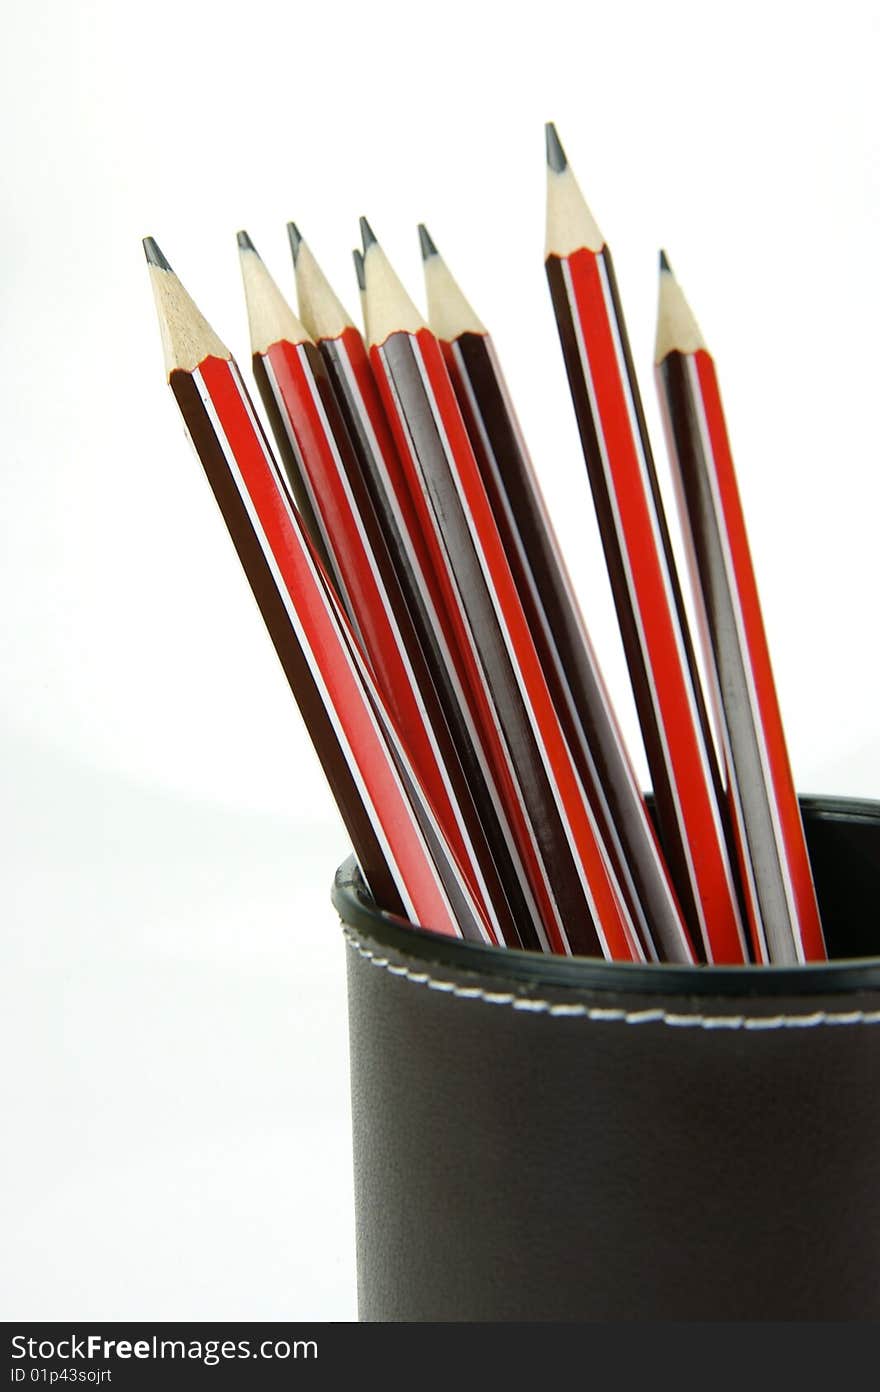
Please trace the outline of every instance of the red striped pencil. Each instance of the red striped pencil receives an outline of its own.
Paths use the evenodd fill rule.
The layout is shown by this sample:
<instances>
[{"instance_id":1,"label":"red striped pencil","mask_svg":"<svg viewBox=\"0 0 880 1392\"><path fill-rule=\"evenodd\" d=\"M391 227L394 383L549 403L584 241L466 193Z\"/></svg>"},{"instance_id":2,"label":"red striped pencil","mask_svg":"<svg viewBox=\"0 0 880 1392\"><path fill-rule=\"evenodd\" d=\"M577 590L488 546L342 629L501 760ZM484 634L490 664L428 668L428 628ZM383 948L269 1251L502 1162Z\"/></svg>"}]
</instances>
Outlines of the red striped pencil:
<instances>
[{"instance_id":1,"label":"red striped pencil","mask_svg":"<svg viewBox=\"0 0 880 1392\"><path fill-rule=\"evenodd\" d=\"M497 727L503 738L508 769L532 837L526 850L537 870L533 890L551 910L545 926L556 951L597 952L621 960L643 960L644 955L564 738L492 514L439 346L392 270L367 224L363 221L367 319L371 358L419 516L447 597L447 610L457 615L460 645L471 647Z\"/></svg>"},{"instance_id":2,"label":"red striped pencil","mask_svg":"<svg viewBox=\"0 0 880 1392\"><path fill-rule=\"evenodd\" d=\"M441 934L492 941L491 929L445 842L400 741L374 687L260 427L243 382L230 353L197 309L151 237L144 244L159 316L168 379L340 809L368 884L378 902Z\"/></svg>"},{"instance_id":3,"label":"red striped pencil","mask_svg":"<svg viewBox=\"0 0 880 1392\"><path fill-rule=\"evenodd\" d=\"M653 783L662 842L682 909L709 962L734 963L747 961L747 947L729 850L723 794L635 376L609 249L580 192L552 124L547 129L548 191L546 269Z\"/></svg>"},{"instance_id":4,"label":"red striped pencil","mask_svg":"<svg viewBox=\"0 0 880 1392\"><path fill-rule=\"evenodd\" d=\"M245 231L240 232L238 241L251 338L253 370L289 475L297 477L316 520L337 589L386 702L449 843L490 920L496 937L511 946L522 944L439 702L429 671L320 353L283 297Z\"/></svg>"},{"instance_id":5,"label":"red striped pencil","mask_svg":"<svg viewBox=\"0 0 880 1392\"><path fill-rule=\"evenodd\" d=\"M462 292L424 226L420 230L430 326L440 342L514 579L565 734L624 894L648 955L678 962L694 962L694 954L646 806L636 780L490 336Z\"/></svg>"},{"instance_id":6,"label":"red striped pencil","mask_svg":"<svg viewBox=\"0 0 880 1392\"><path fill-rule=\"evenodd\" d=\"M813 882L790 765L715 366L692 312L662 252L655 358L657 384L666 425L680 511L687 541L694 589L702 608L706 666L712 676L717 717L725 751L731 809L755 958L762 962L790 963L824 959L826 955Z\"/></svg>"},{"instance_id":7,"label":"red striped pencil","mask_svg":"<svg viewBox=\"0 0 880 1392\"><path fill-rule=\"evenodd\" d=\"M459 651L455 633L387 420L364 342L295 224L290 223L289 232L295 268L300 316L321 353L360 465L362 476L389 544L390 552L450 729L524 945L547 949L549 945L543 927L543 916L531 888L530 878L518 848L526 837L525 821L509 787L495 776L494 767L502 758L493 754L494 727L487 742L481 737L481 725L490 718L480 705L481 684L469 665L470 653Z\"/></svg>"}]
</instances>

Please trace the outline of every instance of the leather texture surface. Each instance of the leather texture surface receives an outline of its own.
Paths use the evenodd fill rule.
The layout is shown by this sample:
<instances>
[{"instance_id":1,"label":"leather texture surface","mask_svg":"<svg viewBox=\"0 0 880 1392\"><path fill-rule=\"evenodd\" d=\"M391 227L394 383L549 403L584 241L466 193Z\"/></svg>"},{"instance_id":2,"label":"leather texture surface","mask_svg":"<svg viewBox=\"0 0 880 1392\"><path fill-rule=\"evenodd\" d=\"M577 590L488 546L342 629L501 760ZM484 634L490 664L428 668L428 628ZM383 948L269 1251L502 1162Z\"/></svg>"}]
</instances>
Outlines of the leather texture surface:
<instances>
[{"instance_id":1,"label":"leather texture surface","mask_svg":"<svg viewBox=\"0 0 880 1392\"><path fill-rule=\"evenodd\" d=\"M532 974L505 975L502 951L495 972L432 959L431 940L414 936L412 954L367 932L361 919L347 929L360 1318L367 1320L847 1320L880 1318L880 1087L880 994L875 963L852 969L836 984L827 974L787 973L784 994L761 987L760 968L740 977L752 985L716 996L706 968L691 976L697 986L664 991L662 971L652 991L631 990L625 973L610 971L606 990L542 981L539 957ZM829 940L880 948L880 808L873 818L813 817L808 833ZM849 896L837 872L857 857Z\"/></svg>"}]
</instances>

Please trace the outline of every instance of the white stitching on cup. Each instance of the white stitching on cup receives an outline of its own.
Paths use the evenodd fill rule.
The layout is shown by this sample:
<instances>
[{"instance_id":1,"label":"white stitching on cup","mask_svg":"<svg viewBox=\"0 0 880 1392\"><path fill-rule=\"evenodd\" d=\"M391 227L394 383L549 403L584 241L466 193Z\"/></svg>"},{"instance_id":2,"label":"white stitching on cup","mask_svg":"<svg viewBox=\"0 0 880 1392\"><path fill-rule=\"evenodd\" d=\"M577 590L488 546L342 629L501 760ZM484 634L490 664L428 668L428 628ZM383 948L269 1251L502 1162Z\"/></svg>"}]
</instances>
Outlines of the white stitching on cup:
<instances>
[{"instance_id":1,"label":"white stitching on cup","mask_svg":"<svg viewBox=\"0 0 880 1392\"><path fill-rule=\"evenodd\" d=\"M633 1025L660 1023L672 1027L698 1028L706 1030L741 1029L758 1031L788 1028L814 1028L820 1026L855 1026L880 1024L880 1011L813 1012L800 1015L747 1016L743 1015L713 1016L670 1012L660 1008L629 1011L619 1008L592 1007L581 1003L555 1002L503 992L489 992L479 988L433 978L425 971L415 972L378 955L358 941L349 929L343 928L349 946L371 965L409 982L462 999L479 1001L486 1005L506 1006L525 1013L546 1014L552 1017L585 1019L589 1021Z\"/></svg>"}]
</instances>

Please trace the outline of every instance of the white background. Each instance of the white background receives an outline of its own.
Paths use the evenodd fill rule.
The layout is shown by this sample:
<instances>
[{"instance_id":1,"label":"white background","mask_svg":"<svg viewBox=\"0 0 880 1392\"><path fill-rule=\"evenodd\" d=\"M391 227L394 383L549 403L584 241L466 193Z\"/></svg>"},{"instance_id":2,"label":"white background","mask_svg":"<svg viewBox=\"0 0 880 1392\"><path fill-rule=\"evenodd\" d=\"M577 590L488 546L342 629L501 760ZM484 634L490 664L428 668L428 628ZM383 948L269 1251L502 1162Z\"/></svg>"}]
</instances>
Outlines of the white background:
<instances>
[{"instance_id":1,"label":"white background","mask_svg":"<svg viewBox=\"0 0 880 1392\"><path fill-rule=\"evenodd\" d=\"M282 286L293 289L283 224L294 216L345 301L357 305L350 260L358 213L366 212L411 292L422 298L415 223L423 218L494 337L634 753L644 769L543 274L543 121L553 118L614 256L665 484L651 373L657 246L666 247L718 360L797 784L803 790L879 796L877 581L878 61L877 7L866 4L556 4L250 3L28 3L5 14L0 101L4 101L2 555L2 969L4 1177L4 1318L354 1318L355 1311L343 947L328 892L347 840L166 385L140 236L152 232L213 325L246 364L247 339L233 233L245 224Z\"/></svg>"}]
</instances>

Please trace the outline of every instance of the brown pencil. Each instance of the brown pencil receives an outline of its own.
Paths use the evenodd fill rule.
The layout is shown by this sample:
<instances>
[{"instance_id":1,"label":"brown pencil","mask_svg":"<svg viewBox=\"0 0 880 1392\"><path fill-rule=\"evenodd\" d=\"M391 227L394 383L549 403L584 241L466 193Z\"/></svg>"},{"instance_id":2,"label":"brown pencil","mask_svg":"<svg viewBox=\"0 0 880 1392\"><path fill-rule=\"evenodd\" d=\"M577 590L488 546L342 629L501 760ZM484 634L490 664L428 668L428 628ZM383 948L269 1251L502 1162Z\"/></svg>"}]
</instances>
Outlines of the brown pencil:
<instances>
[{"instance_id":1,"label":"brown pencil","mask_svg":"<svg viewBox=\"0 0 880 1392\"><path fill-rule=\"evenodd\" d=\"M731 811L756 960L789 963L826 958L815 892L791 770L715 365L666 257L661 253L659 305L655 359L657 382L667 430L681 516L689 547L694 590L703 612L702 634L725 753Z\"/></svg>"}]
</instances>

